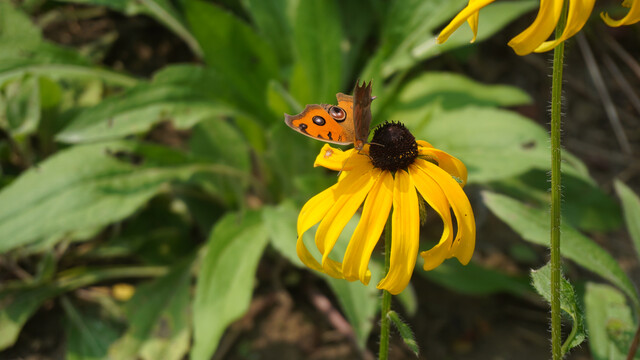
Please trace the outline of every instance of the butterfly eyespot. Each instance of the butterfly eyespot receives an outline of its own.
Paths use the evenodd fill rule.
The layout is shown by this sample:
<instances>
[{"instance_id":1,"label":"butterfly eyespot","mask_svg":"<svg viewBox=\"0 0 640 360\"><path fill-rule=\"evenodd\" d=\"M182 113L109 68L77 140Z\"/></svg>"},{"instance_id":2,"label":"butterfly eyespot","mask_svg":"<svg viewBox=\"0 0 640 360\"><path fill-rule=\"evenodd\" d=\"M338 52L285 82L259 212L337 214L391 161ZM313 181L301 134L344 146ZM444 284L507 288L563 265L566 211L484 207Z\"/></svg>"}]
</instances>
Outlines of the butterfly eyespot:
<instances>
[{"instance_id":1,"label":"butterfly eyespot","mask_svg":"<svg viewBox=\"0 0 640 360\"><path fill-rule=\"evenodd\" d=\"M307 129L309 127L305 124L303 123L299 125L298 128L303 131Z\"/></svg>"},{"instance_id":2,"label":"butterfly eyespot","mask_svg":"<svg viewBox=\"0 0 640 360\"><path fill-rule=\"evenodd\" d=\"M346 112L341 108L336 106L332 106L329 111L330 116L334 119L339 122L344 121L346 118Z\"/></svg>"},{"instance_id":3,"label":"butterfly eyespot","mask_svg":"<svg viewBox=\"0 0 640 360\"><path fill-rule=\"evenodd\" d=\"M325 119L320 116L314 116L312 119L313 123L319 126L322 126L326 124L326 123Z\"/></svg>"}]
</instances>

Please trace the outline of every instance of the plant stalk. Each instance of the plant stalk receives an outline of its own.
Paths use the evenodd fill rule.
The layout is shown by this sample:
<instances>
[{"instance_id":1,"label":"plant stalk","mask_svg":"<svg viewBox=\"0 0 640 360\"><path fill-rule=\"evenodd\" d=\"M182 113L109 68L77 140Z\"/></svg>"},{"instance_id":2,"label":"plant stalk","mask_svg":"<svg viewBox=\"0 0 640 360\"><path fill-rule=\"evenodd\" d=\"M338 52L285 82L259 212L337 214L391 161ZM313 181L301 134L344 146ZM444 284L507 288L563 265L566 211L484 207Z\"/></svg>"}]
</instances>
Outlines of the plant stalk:
<instances>
[{"instance_id":1,"label":"plant stalk","mask_svg":"<svg viewBox=\"0 0 640 360\"><path fill-rule=\"evenodd\" d=\"M379 360L387 360L388 358L390 331L390 321L388 314L391 308L391 294L386 290L382 290L383 293L381 305L381 327L379 347L379 352L378 356ZM391 213L387 221L384 232L385 244L384 242L385 262L384 275L388 274L390 267L391 234L392 226Z\"/></svg>"},{"instance_id":2,"label":"plant stalk","mask_svg":"<svg viewBox=\"0 0 640 360\"><path fill-rule=\"evenodd\" d=\"M551 205L550 213L551 219L550 233L551 303L551 320L552 360L562 360L561 325L560 291L561 271L560 237L561 217L561 106L562 84L564 49L564 42L561 42L554 50L552 77L551 116ZM567 1L565 0L563 10L555 30L556 39L561 36L566 23L567 13Z\"/></svg>"}]
</instances>

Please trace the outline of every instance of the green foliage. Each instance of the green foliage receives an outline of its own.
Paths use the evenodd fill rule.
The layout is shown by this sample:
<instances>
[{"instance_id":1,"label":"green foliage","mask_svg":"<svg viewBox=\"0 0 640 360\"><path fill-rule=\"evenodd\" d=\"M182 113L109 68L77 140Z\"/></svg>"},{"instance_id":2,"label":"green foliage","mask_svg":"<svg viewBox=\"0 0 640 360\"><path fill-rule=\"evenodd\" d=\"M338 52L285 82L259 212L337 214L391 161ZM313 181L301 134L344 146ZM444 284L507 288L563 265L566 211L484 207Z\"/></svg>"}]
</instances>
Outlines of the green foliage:
<instances>
[{"instance_id":1,"label":"green foliage","mask_svg":"<svg viewBox=\"0 0 640 360\"><path fill-rule=\"evenodd\" d=\"M570 333L562 346L562 351L563 355L573 348L580 345L586 338L586 334L583 311L578 304L575 292L573 287L568 280L561 278L560 285L560 304L561 308L572 320L572 328ZM551 286L550 288L551 276L550 265L548 264L537 270L531 270L531 276L533 285L540 295L542 295L549 303L551 300Z\"/></svg>"},{"instance_id":2,"label":"green foliage","mask_svg":"<svg viewBox=\"0 0 640 360\"><path fill-rule=\"evenodd\" d=\"M45 304L59 305L64 314L65 352L67 359L153 359L211 359L230 324L243 316L249 307L261 258L283 257L298 273L304 267L296 255L296 221L301 205L313 195L336 182L336 175L312 167L320 143L291 132L283 123L283 113L297 114L307 103L334 103L336 92L350 93L356 78L374 81L373 123L394 120L403 121L413 133L466 162L470 182L517 198L485 193L487 207L531 243L546 243L546 211L525 206L523 200L541 207L547 202L545 172L549 167L546 130L529 119L501 107L521 106L533 101L524 91L510 86L482 84L458 74L424 70L423 61L466 45L471 36L462 29L445 45L435 46L434 35L467 1L459 0L362 1L310 0L253 0L208 2L200 0L45 0L22 3L22 9L47 12L28 15L10 1L0 1L0 267L0 351L13 345L25 324ZM45 39L41 30L46 22L64 20L67 3L82 4L82 10L103 7L129 15L147 15L178 36L200 63L173 64L155 70L150 79L137 78L116 67L103 67L83 47L69 48ZM567 179L565 215L569 224L587 231L611 231L620 225L618 205L597 187L582 163L565 152ZM459 293L480 296L500 292L527 297L532 291L525 279L472 263L466 268L452 260L430 272L418 271L428 279ZM379 294L375 287L382 269L374 254L370 267L373 275L369 286L321 276L353 330L355 342L364 351L376 320ZM610 254L568 225L564 228L564 255L619 287L635 306L638 302L634 287ZM623 326L605 328L600 290L587 291L587 327L600 337L592 348L620 347L633 323L627 315ZM537 4L533 0L499 3L481 12L480 42ZM620 183L616 184L632 237L638 244L638 198ZM95 290L122 281L136 291L131 299L123 299ZM344 230L331 256L340 260L358 219L357 215ZM415 314L419 300L410 287L398 298L409 315ZM409 347L416 352L406 323L393 319ZM95 41L102 46L113 46L106 34Z\"/></svg>"}]
</instances>

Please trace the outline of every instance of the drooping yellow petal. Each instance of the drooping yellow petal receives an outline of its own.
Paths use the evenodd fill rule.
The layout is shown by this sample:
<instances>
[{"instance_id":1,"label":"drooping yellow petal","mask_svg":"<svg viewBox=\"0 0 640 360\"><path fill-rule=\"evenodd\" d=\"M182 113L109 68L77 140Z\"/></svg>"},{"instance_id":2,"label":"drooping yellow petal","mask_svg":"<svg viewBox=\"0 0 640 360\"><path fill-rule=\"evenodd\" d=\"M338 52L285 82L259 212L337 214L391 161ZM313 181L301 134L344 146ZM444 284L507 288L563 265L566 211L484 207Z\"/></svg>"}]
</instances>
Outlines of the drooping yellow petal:
<instances>
[{"instance_id":1,"label":"drooping yellow petal","mask_svg":"<svg viewBox=\"0 0 640 360\"><path fill-rule=\"evenodd\" d=\"M428 271L433 269L440 265L444 260L454 255L450 252L453 244L453 228L449 201L437 183L420 169L414 165L409 166L409 172L412 178L414 184L418 191L427 202L440 216L443 222L443 232L438 244L434 246L430 251L420 253L424 259L424 270Z\"/></svg>"},{"instance_id":2,"label":"drooping yellow petal","mask_svg":"<svg viewBox=\"0 0 640 360\"><path fill-rule=\"evenodd\" d=\"M337 198L333 206L326 214L322 220L316 232L315 242L318 249L322 255L322 266L325 272L336 270L341 273L342 263L329 258L329 254L333 248L340 234L348 222L353 216L363 202L367 194L373 185L375 180L371 174L373 169L370 165L358 168L355 168L343 179L339 183L335 191Z\"/></svg>"},{"instance_id":3,"label":"drooping yellow petal","mask_svg":"<svg viewBox=\"0 0 640 360\"><path fill-rule=\"evenodd\" d=\"M532 24L508 43L518 55L525 55L531 53L551 35L554 30L560 16L563 4L563 1L553 0L541 0L538 15Z\"/></svg>"},{"instance_id":4,"label":"drooping yellow petal","mask_svg":"<svg viewBox=\"0 0 640 360\"><path fill-rule=\"evenodd\" d=\"M418 143L419 148L422 147L429 148L433 148L433 145L426 141L422 140L416 140L417 145Z\"/></svg>"},{"instance_id":5,"label":"drooping yellow petal","mask_svg":"<svg viewBox=\"0 0 640 360\"><path fill-rule=\"evenodd\" d=\"M395 173L393 199L392 228L392 235L390 259L390 268L388 273L385 278L381 280L377 287L379 289L384 289L395 295L400 293L406 286L409 282L414 269L419 245L419 208L417 194L409 174L403 170L399 170Z\"/></svg>"},{"instance_id":6,"label":"drooping yellow petal","mask_svg":"<svg viewBox=\"0 0 640 360\"><path fill-rule=\"evenodd\" d=\"M462 264L466 265L470 260L475 247L475 241L476 231L474 215L470 204L467 197L459 183L454 180L449 173L435 165L425 160L417 159L415 164L417 168L437 182L447 198L455 215L458 226L457 234L451 249L452 253Z\"/></svg>"},{"instance_id":7,"label":"drooping yellow petal","mask_svg":"<svg viewBox=\"0 0 640 360\"><path fill-rule=\"evenodd\" d=\"M306 231L322 220L322 219L335 203L336 199L335 189L337 188L338 183L320 193L309 200L303 207L298 217L297 228L298 237L296 246L297 254L301 261L307 266L312 269L322 272L322 267L320 264L307 249L303 241L303 236Z\"/></svg>"},{"instance_id":8,"label":"drooping yellow petal","mask_svg":"<svg viewBox=\"0 0 640 360\"><path fill-rule=\"evenodd\" d=\"M534 51L539 53L548 51L554 48L562 42L568 39L580 31L588 19L592 11L595 1L596 0L570 0L569 5L568 16L566 25L561 36L553 41L546 41L536 48Z\"/></svg>"},{"instance_id":9,"label":"drooping yellow petal","mask_svg":"<svg viewBox=\"0 0 640 360\"><path fill-rule=\"evenodd\" d=\"M470 16L467 20L467 22L472 30L473 36L470 42L470 43L474 43L476 41L479 17L479 12L475 12L474 14Z\"/></svg>"},{"instance_id":10,"label":"drooping yellow petal","mask_svg":"<svg viewBox=\"0 0 640 360\"><path fill-rule=\"evenodd\" d=\"M471 20L469 23L474 34L473 38L471 42L475 41L477 30L477 17L478 11L487 5L493 2L495 0L470 0L467 6L457 14L451 22L441 31L436 40L437 43L442 44L450 37L452 33L462 25L466 21ZM475 16L475 20L470 19Z\"/></svg>"},{"instance_id":11,"label":"drooping yellow petal","mask_svg":"<svg viewBox=\"0 0 640 360\"><path fill-rule=\"evenodd\" d=\"M458 159L452 156L444 151L434 148L418 147L419 156L424 156L435 157L438 162L438 166L446 171L453 176L462 181L461 185L463 186L466 185L467 179L467 170L465 165Z\"/></svg>"},{"instance_id":12,"label":"drooping yellow petal","mask_svg":"<svg viewBox=\"0 0 640 360\"><path fill-rule=\"evenodd\" d=\"M631 2L630 9L626 15L622 19L616 20L612 18L606 13L601 13L600 15L604 22L608 25L612 27L618 27L624 25L630 25L640 21L640 0L634 0L632 1L628 0L623 1L623 6L629 7L629 3Z\"/></svg>"},{"instance_id":13,"label":"drooping yellow petal","mask_svg":"<svg viewBox=\"0 0 640 360\"><path fill-rule=\"evenodd\" d=\"M370 191L364 204L363 211L359 222L349 243L344 257L342 271L346 280L353 281L358 279L366 285L370 279L370 273L368 266L371 255L381 235L384 228L391 209L393 194L393 188L394 182L392 174L387 171L382 171L377 169L373 171L378 173L372 176L377 179Z\"/></svg>"}]
</instances>

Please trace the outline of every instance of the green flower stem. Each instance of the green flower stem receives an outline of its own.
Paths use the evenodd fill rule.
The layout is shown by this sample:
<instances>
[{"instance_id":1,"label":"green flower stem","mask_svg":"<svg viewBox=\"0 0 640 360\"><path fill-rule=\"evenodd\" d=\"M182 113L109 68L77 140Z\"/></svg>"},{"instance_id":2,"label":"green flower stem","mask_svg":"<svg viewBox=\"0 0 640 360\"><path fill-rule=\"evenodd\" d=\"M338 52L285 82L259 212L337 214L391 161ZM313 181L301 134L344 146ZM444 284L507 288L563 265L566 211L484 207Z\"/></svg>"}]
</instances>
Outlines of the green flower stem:
<instances>
[{"instance_id":1,"label":"green flower stem","mask_svg":"<svg viewBox=\"0 0 640 360\"><path fill-rule=\"evenodd\" d=\"M551 220L550 233L551 301L551 325L552 347L552 360L562 360L560 291L561 271L560 237L561 215L561 147L560 143L561 131L561 103L564 45L562 41L554 50L552 77L551 118L551 207L550 212ZM565 26L567 14L567 1L565 0L564 7L556 28L555 34L556 38L560 37Z\"/></svg>"},{"instance_id":2,"label":"green flower stem","mask_svg":"<svg viewBox=\"0 0 640 360\"><path fill-rule=\"evenodd\" d=\"M379 360L387 360L388 356L390 331L390 321L388 314L391 308L391 293L383 289L383 295L381 305L381 328L379 346L379 352L378 356ZM385 242L384 246L385 252L385 267L384 272L385 276L389 272L390 266L391 235L392 225L391 215L390 213L384 232Z\"/></svg>"}]
</instances>

